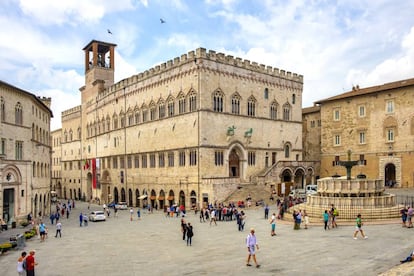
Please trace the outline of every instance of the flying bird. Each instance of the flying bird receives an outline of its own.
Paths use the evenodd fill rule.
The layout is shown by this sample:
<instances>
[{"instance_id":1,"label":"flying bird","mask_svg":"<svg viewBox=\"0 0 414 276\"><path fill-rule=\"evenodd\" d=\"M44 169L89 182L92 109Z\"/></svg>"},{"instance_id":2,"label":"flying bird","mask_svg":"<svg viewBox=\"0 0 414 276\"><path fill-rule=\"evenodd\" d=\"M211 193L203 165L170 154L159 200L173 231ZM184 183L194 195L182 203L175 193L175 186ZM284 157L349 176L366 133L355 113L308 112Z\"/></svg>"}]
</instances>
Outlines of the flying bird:
<instances>
[{"instance_id":1,"label":"flying bird","mask_svg":"<svg viewBox=\"0 0 414 276\"><path fill-rule=\"evenodd\" d=\"M107 30L108 34L111 34L112 36L112 32L108 29Z\"/></svg>"},{"instance_id":2,"label":"flying bird","mask_svg":"<svg viewBox=\"0 0 414 276\"><path fill-rule=\"evenodd\" d=\"M166 23L166 21L161 18L160 19L161 24Z\"/></svg>"}]
</instances>

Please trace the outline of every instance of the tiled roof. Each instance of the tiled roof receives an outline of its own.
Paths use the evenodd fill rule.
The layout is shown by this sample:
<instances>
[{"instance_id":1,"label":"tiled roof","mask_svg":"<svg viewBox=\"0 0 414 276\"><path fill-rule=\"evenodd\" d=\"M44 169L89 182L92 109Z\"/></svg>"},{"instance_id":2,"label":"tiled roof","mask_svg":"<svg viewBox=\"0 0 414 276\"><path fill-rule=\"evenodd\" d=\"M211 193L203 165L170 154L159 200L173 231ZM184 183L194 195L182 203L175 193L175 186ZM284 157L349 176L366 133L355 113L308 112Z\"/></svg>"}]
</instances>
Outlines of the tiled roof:
<instances>
[{"instance_id":1,"label":"tiled roof","mask_svg":"<svg viewBox=\"0 0 414 276\"><path fill-rule=\"evenodd\" d=\"M357 96L368 95L368 94L381 92L393 89L405 87L414 85L414 78L410 78L412 79L408 79L389 83L386 83L382 85L375 86L364 88L354 87L352 91L346 92L342 94L325 99L315 102L315 104L321 104L332 101L344 99Z\"/></svg>"},{"instance_id":2,"label":"tiled roof","mask_svg":"<svg viewBox=\"0 0 414 276\"><path fill-rule=\"evenodd\" d=\"M306 114L318 112L320 111L320 106L314 106L310 107L306 107L302 109L302 114Z\"/></svg>"}]
</instances>

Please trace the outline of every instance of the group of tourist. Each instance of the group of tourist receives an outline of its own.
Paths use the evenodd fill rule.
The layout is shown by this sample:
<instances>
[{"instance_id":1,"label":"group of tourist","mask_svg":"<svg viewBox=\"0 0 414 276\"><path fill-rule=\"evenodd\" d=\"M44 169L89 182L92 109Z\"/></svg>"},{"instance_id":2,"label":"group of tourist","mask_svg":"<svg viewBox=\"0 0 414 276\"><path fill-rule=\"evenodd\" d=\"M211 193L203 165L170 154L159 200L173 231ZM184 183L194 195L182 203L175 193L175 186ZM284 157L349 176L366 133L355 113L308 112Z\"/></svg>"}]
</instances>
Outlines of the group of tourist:
<instances>
[{"instance_id":1,"label":"group of tourist","mask_svg":"<svg viewBox=\"0 0 414 276\"><path fill-rule=\"evenodd\" d=\"M18 258L17 265L17 269L18 275L23 276L26 271L26 276L34 276L35 274L35 266L39 264L35 261L35 250L30 250L28 256L25 251L20 254L22 255Z\"/></svg>"},{"instance_id":2,"label":"group of tourist","mask_svg":"<svg viewBox=\"0 0 414 276\"><path fill-rule=\"evenodd\" d=\"M186 239L186 242L187 246L191 246L192 244L192 238L194 235L193 227L190 222L186 223L185 219L183 217L181 220L181 226L182 238L185 242Z\"/></svg>"},{"instance_id":3,"label":"group of tourist","mask_svg":"<svg viewBox=\"0 0 414 276\"><path fill-rule=\"evenodd\" d=\"M400 211L402 222L402 227L411 228L413 228L412 217L414 214L414 209L410 206L404 206Z\"/></svg>"}]
</instances>

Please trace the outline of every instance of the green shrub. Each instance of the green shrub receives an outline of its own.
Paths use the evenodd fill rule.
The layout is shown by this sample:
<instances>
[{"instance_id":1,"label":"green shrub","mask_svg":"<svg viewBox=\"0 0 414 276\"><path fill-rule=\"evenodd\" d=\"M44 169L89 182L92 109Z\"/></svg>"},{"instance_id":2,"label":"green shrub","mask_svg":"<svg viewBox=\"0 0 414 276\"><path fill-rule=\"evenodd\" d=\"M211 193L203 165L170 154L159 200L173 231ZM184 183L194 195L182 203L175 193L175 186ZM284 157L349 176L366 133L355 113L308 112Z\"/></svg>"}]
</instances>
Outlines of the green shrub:
<instances>
[{"instance_id":1,"label":"green shrub","mask_svg":"<svg viewBox=\"0 0 414 276\"><path fill-rule=\"evenodd\" d=\"M3 253L11 249L13 245L11 244L13 243L5 242L7 243L0 244L0 252Z\"/></svg>"},{"instance_id":2,"label":"green shrub","mask_svg":"<svg viewBox=\"0 0 414 276\"><path fill-rule=\"evenodd\" d=\"M28 221L23 221L19 224L23 227L25 227L30 224L29 223Z\"/></svg>"}]
</instances>

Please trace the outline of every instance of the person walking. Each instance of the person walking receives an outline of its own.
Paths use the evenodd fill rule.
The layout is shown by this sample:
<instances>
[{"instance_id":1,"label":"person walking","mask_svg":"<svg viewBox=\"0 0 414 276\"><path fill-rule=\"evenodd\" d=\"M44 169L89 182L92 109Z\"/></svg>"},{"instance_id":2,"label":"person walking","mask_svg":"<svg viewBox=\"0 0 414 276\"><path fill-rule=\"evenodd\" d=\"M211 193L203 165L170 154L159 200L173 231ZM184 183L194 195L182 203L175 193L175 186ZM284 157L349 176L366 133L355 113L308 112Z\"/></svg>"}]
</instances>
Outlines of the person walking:
<instances>
[{"instance_id":1,"label":"person walking","mask_svg":"<svg viewBox=\"0 0 414 276\"><path fill-rule=\"evenodd\" d=\"M61 237L61 232L62 226L61 222L58 222L56 225L56 232L55 237L56 239L59 233L59 235L60 239Z\"/></svg>"},{"instance_id":2,"label":"person walking","mask_svg":"<svg viewBox=\"0 0 414 276\"><path fill-rule=\"evenodd\" d=\"M192 244L192 238L194 234L193 230L193 226L189 223L187 225L187 231L186 229L187 237L187 247L188 245L191 246Z\"/></svg>"},{"instance_id":3,"label":"person walking","mask_svg":"<svg viewBox=\"0 0 414 276\"><path fill-rule=\"evenodd\" d=\"M363 238L366 239L369 237L365 235L362 229L362 227L363 223L361 218L361 214L358 214L356 220L356 229L353 237L356 241L358 232L360 232Z\"/></svg>"},{"instance_id":4,"label":"person walking","mask_svg":"<svg viewBox=\"0 0 414 276\"><path fill-rule=\"evenodd\" d=\"M277 214L273 213L270 220L269 221L271 225L271 236L275 236L276 235L275 231L276 225L276 215Z\"/></svg>"},{"instance_id":5,"label":"person walking","mask_svg":"<svg viewBox=\"0 0 414 276\"><path fill-rule=\"evenodd\" d=\"M269 211L269 207L266 203L266 206L264 208L264 218L267 219L268 219Z\"/></svg>"},{"instance_id":6,"label":"person walking","mask_svg":"<svg viewBox=\"0 0 414 276\"><path fill-rule=\"evenodd\" d=\"M27 253L24 251L20 254L22 255L18 258L17 265L17 271L19 276L23 276L25 271L25 267L24 264Z\"/></svg>"},{"instance_id":7,"label":"person walking","mask_svg":"<svg viewBox=\"0 0 414 276\"><path fill-rule=\"evenodd\" d=\"M39 229L41 242L43 242L45 240L46 234L47 229L45 224L44 224L42 220L39 225Z\"/></svg>"},{"instance_id":8,"label":"person walking","mask_svg":"<svg viewBox=\"0 0 414 276\"><path fill-rule=\"evenodd\" d=\"M303 217L305 229L308 229L309 219L309 217L306 211L307 210L303 210Z\"/></svg>"},{"instance_id":9,"label":"person walking","mask_svg":"<svg viewBox=\"0 0 414 276\"><path fill-rule=\"evenodd\" d=\"M256 256L256 249L259 250L259 247L255 233L255 229L253 228L251 228L249 233L246 239L246 244L248 252L248 258L247 256L246 266L251 266L250 261L252 257L253 259L257 269L258 268L261 266L257 263Z\"/></svg>"},{"instance_id":10,"label":"person walking","mask_svg":"<svg viewBox=\"0 0 414 276\"><path fill-rule=\"evenodd\" d=\"M26 258L26 270L27 276L34 276L35 274L35 266L39 264L35 261L34 254L35 256L35 252L34 250L30 250L29 254Z\"/></svg>"},{"instance_id":11,"label":"person walking","mask_svg":"<svg viewBox=\"0 0 414 276\"><path fill-rule=\"evenodd\" d=\"M181 226L182 238L184 241L186 237L187 225L183 217L181 220Z\"/></svg>"},{"instance_id":12,"label":"person walking","mask_svg":"<svg viewBox=\"0 0 414 276\"><path fill-rule=\"evenodd\" d=\"M323 215L324 225L324 230L330 229L328 224L329 220L329 214L327 210L326 209Z\"/></svg>"},{"instance_id":13,"label":"person walking","mask_svg":"<svg viewBox=\"0 0 414 276\"><path fill-rule=\"evenodd\" d=\"M400 263L411 262L414 256L414 249L411 253L410 251L410 255L405 258L405 259L400 261Z\"/></svg>"},{"instance_id":14,"label":"person walking","mask_svg":"<svg viewBox=\"0 0 414 276\"><path fill-rule=\"evenodd\" d=\"M82 227L83 220L83 216L82 212L80 212L79 219L80 227Z\"/></svg>"},{"instance_id":15,"label":"person walking","mask_svg":"<svg viewBox=\"0 0 414 276\"><path fill-rule=\"evenodd\" d=\"M138 220L140 220L140 216L141 216L140 212L140 208L138 206L137 212L137 216Z\"/></svg>"},{"instance_id":16,"label":"person walking","mask_svg":"<svg viewBox=\"0 0 414 276\"><path fill-rule=\"evenodd\" d=\"M133 219L133 208L130 208L130 221L134 220Z\"/></svg>"}]
</instances>

